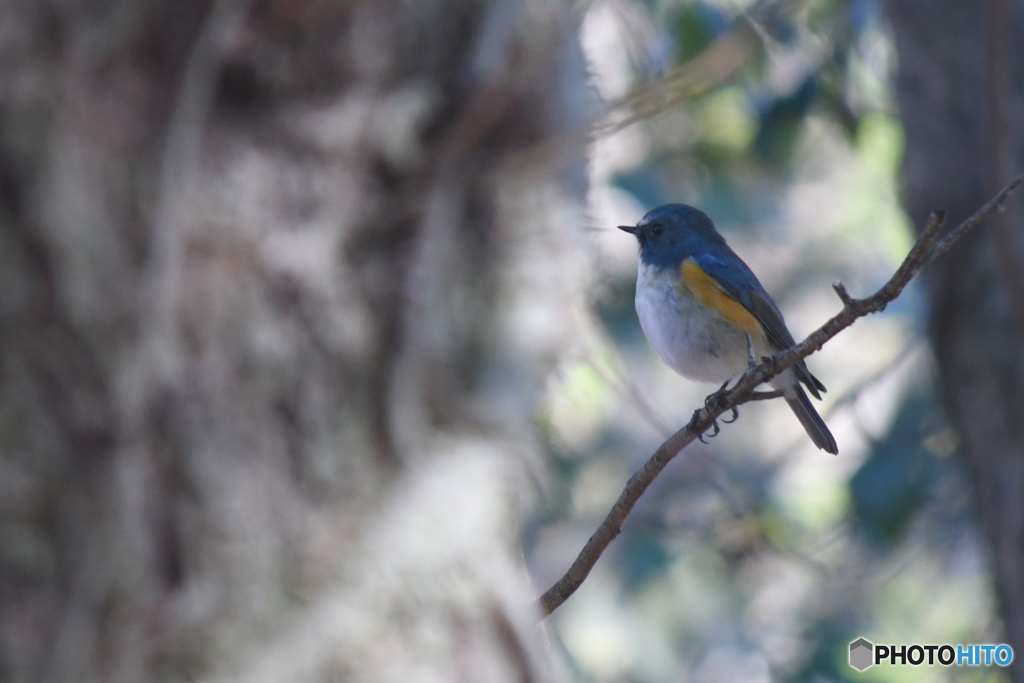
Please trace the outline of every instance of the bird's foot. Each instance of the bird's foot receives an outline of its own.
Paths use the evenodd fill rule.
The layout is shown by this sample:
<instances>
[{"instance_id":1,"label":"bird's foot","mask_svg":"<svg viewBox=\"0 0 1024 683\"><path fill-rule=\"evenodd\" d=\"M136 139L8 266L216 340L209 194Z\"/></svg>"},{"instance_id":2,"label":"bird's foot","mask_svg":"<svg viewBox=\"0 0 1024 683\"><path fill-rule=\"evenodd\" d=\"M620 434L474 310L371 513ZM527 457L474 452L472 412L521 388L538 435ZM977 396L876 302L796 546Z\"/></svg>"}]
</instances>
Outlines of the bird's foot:
<instances>
[{"instance_id":1,"label":"bird's foot","mask_svg":"<svg viewBox=\"0 0 1024 683\"><path fill-rule=\"evenodd\" d=\"M721 408L729 381L727 380L717 391L710 395L705 400L705 408L708 412L712 412L717 409Z\"/></svg>"},{"instance_id":2,"label":"bird's foot","mask_svg":"<svg viewBox=\"0 0 1024 683\"><path fill-rule=\"evenodd\" d=\"M719 434L721 430L716 420L713 420L711 426L713 431L707 435L707 438L713 438ZM705 434L702 433L697 435L697 439L703 444L707 445L708 443L705 439Z\"/></svg>"},{"instance_id":3,"label":"bird's foot","mask_svg":"<svg viewBox=\"0 0 1024 683\"><path fill-rule=\"evenodd\" d=\"M726 389L728 385L727 380L717 391L707 397L705 401L705 410L710 413L720 409L726 393ZM707 438L712 438L718 435L721 430L717 420L713 419L711 425L712 431ZM734 422L738 415L738 410L734 406L731 410L733 417L729 421L723 418L723 422L730 423ZM704 434L699 434L698 439L703 443L707 443L704 439ZM698 413L695 413L694 418L697 419Z\"/></svg>"}]
</instances>

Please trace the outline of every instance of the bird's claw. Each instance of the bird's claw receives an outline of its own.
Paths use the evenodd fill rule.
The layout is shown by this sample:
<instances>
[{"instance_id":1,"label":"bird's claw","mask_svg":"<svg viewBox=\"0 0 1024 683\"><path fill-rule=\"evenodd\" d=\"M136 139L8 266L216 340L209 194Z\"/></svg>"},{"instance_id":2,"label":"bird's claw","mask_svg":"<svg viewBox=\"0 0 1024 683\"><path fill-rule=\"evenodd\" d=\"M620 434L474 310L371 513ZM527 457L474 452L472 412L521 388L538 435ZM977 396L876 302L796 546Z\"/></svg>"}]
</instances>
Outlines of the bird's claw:
<instances>
[{"instance_id":1,"label":"bird's claw","mask_svg":"<svg viewBox=\"0 0 1024 683\"><path fill-rule=\"evenodd\" d=\"M705 408L709 413L720 407L725 395L728 384L727 380L717 391L710 395L705 400Z\"/></svg>"},{"instance_id":2,"label":"bird's claw","mask_svg":"<svg viewBox=\"0 0 1024 683\"><path fill-rule=\"evenodd\" d=\"M721 430L719 424L718 426L717 420L713 420L711 426L713 431L707 435L707 438L713 438L719 434ZM697 437L700 442L706 445L709 443L705 439L705 435L700 433Z\"/></svg>"},{"instance_id":3,"label":"bird's claw","mask_svg":"<svg viewBox=\"0 0 1024 683\"><path fill-rule=\"evenodd\" d=\"M738 408L735 406L730 409L731 415L731 419L722 418L722 422L728 424L732 424L737 420L739 416L738 412Z\"/></svg>"},{"instance_id":4,"label":"bird's claw","mask_svg":"<svg viewBox=\"0 0 1024 683\"><path fill-rule=\"evenodd\" d=\"M728 381L726 381L717 391L710 395L705 400L705 410L710 414L720 407L724 398ZM716 419L712 419L711 427L712 431L706 438L713 438L719 434L721 429ZM704 434L701 434L697 437L702 443L707 444ZM732 420L723 420L724 422L729 423L733 422L736 418L734 416ZM737 416L736 408L732 408L732 412ZM697 415L695 412L695 419Z\"/></svg>"}]
</instances>

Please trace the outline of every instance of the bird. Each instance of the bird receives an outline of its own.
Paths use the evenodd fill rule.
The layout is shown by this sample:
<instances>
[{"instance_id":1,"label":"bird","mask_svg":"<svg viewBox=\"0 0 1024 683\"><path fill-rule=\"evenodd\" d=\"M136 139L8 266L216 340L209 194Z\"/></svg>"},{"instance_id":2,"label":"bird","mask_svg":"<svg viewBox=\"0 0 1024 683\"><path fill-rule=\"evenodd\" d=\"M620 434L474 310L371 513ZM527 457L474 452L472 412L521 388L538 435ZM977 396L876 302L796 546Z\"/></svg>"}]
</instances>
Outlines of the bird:
<instances>
[{"instance_id":1,"label":"bird","mask_svg":"<svg viewBox=\"0 0 1024 683\"><path fill-rule=\"evenodd\" d=\"M666 204L649 211L633 226L617 226L638 239L639 255L635 308L644 334L662 360L679 374L692 380L724 384L745 371L752 359L771 355L796 344L778 307L745 262L729 247L709 216L697 208L684 204ZM818 400L826 389L802 360L767 382L781 393L816 447L829 453L838 454L837 442L810 401L807 391Z\"/></svg>"}]
</instances>

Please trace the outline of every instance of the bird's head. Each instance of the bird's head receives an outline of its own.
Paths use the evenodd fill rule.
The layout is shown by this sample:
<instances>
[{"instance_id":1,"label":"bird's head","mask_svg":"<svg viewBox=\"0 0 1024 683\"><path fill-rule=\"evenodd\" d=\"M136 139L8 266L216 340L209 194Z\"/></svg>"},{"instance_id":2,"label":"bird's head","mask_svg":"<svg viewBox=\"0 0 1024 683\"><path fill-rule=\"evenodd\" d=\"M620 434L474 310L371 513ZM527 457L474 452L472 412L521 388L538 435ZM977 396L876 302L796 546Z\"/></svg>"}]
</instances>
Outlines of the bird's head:
<instances>
[{"instance_id":1,"label":"bird's head","mask_svg":"<svg viewBox=\"0 0 1024 683\"><path fill-rule=\"evenodd\" d=\"M683 204L666 204L650 211L634 226L618 226L621 230L631 233L638 239L641 261L646 264L674 268L686 257L704 251L714 243L724 243L723 238L717 232L711 219L703 212L691 206Z\"/></svg>"}]
</instances>

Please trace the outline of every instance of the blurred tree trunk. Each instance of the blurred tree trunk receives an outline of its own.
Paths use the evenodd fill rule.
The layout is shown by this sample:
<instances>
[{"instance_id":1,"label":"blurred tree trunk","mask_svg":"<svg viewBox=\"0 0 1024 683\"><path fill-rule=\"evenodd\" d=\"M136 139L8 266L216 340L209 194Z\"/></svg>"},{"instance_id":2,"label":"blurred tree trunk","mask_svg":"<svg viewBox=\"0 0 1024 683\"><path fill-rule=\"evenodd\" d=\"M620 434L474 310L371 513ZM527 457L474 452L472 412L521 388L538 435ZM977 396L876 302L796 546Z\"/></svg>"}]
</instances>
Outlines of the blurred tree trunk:
<instances>
[{"instance_id":1,"label":"blurred tree trunk","mask_svg":"<svg viewBox=\"0 0 1024 683\"><path fill-rule=\"evenodd\" d=\"M989 222L928 272L932 304L931 329L945 406L961 437L960 451L972 474L976 506L987 533L1005 637L1018 654L1012 666L1013 681L1024 682L1024 572L1024 335L1024 292L1020 279L1024 272L1024 252L1020 247L1022 194L1017 194L1001 219ZM922 225L930 208L947 207L953 225L969 215L1021 169L1024 156L1023 55L1016 53L1022 32L1021 3L1010 0L967 2L960 0L889 0L889 14L894 24L899 63L897 91L906 134L906 152L903 171L905 206L916 225Z\"/></svg>"},{"instance_id":2,"label":"blurred tree trunk","mask_svg":"<svg viewBox=\"0 0 1024 683\"><path fill-rule=\"evenodd\" d=\"M197 680L282 681L544 680L551 677L517 550L517 516L530 474L532 416L541 379L568 336L582 281L579 221L586 96L570 1L541 0L116 0L102 3L11 0L0 4L0 680L13 682Z\"/></svg>"}]
</instances>

